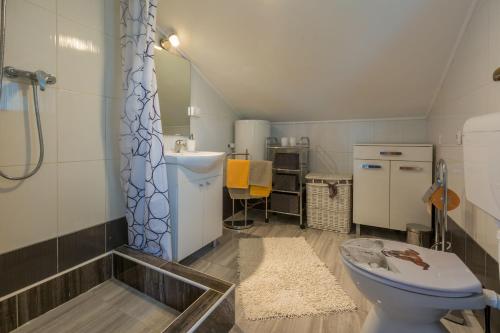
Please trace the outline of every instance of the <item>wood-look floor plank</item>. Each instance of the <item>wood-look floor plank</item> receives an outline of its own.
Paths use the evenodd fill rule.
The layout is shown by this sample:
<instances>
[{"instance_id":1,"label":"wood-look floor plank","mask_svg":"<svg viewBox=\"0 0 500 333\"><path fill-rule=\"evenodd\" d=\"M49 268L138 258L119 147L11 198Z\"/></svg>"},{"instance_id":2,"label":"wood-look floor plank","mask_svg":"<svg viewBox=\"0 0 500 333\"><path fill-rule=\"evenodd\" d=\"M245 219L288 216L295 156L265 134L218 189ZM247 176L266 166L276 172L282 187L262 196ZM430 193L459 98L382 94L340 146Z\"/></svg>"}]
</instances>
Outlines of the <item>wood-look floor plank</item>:
<instances>
[{"instance_id":1,"label":"wood-look floor plank","mask_svg":"<svg viewBox=\"0 0 500 333\"><path fill-rule=\"evenodd\" d=\"M182 262L196 269L221 279L238 284L238 242L240 238L255 237L304 237L319 257L336 277L343 288L352 298L358 307L357 311L349 313L334 314L330 315L289 319L276 319L257 321L246 320L242 311L240 294L236 292L236 323L231 332L259 333L263 332L284 333L319 333L323 332L350 333L360 332L363 323L372 305L358 290L342 264L338 248L342 242L356 236L351 234L347 235L313 229L309 228L304 230L300 229L296 220L280 216L272 216L269 224L264 223L263 215L252 211L251 217L255 222L255 227L242 231L234 231L225 229L223 235L219 240L219 244L216 248L206 247ZM444 320L445 325L452 333L476 333L483 332L474 316L468 313L467 318L467 325L463 327ZM387 237L397 239L400 235L390 233Z\"/></svg>"}]
</instances>

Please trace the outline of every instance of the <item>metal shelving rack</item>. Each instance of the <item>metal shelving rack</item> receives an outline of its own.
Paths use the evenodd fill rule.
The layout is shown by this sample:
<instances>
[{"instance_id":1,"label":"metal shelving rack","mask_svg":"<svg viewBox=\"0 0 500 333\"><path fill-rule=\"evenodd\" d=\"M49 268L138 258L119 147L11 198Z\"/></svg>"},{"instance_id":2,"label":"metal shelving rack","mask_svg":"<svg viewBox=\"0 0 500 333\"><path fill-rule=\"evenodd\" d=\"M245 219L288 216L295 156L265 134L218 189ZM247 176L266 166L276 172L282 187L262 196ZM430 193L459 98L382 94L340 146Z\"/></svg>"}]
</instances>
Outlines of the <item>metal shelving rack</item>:
<instances>
[{"instance_id":1,"label":"metal shelving rack","mask_svg":"<svg viewBox=\"0 0 500 333\"><path fill-rule=\"evenodd\" d=\"M273 137L266 138L266 144L267 160L274 161L276 152L298 154L299 158L299 168L295 169L273 168L273 179L276 172L292 174L298 175L298 191L292 191L273 188L271 192L291 194L298 196L299 205L298 209L299 213L280 211L271 209L267 210L272 213L296 216L300 218L300 228L305 229L304 217L305 209L304 210L305 184L305 177L309 172L310 141L308 137L301 137L296 146L281 146L277 138Z\"/></svg>"}]
</instances>

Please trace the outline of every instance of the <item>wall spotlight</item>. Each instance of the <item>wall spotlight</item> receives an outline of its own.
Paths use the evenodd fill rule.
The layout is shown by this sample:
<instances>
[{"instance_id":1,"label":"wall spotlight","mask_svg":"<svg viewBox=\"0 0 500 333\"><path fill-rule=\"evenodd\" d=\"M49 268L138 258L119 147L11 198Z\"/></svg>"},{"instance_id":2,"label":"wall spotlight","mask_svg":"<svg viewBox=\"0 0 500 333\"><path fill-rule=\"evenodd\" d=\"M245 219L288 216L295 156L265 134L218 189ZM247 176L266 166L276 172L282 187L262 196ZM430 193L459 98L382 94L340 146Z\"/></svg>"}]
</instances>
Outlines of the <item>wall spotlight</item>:
<instances>
[{"instance_id":1,"label":"wall spotlight","mask_svg":"<svg viewBox=\"0 0 500 333\"><path fill-rule=\"evenodd\" d=\"M160 46L166 50L170 49L171 47L176 48L180 45L180 41L178 36L175 34L170 34L166 39L164 38L160 40Z\"/></svg>"}]
</instances>

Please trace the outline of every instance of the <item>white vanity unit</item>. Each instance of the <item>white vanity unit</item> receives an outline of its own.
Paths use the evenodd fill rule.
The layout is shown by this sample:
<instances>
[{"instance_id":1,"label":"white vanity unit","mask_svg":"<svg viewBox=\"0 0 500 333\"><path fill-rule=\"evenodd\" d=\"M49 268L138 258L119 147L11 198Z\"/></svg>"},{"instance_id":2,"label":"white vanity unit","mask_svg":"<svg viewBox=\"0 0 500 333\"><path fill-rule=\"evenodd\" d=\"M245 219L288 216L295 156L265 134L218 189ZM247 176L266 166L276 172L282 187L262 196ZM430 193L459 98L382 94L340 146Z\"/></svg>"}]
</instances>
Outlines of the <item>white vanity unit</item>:
<instances>
[{"instance_id":1,"label":"white vanity unit","mask_svg":"<svg viewBox=\"0 0 500 333\"><path fill-rule=\"evenodd\" d=\"M204 152L165 153L169 186L170 205L173 230L173 257L175 261L180 261L206 245L214 241L222 235L223 221L222 215L223 161L224 153Z\"/></svg>"},{"instance_id":2,"label":"white vanity unit","mask_svg":"<svg viewBox=\"0 0 500 333\"><path fill-rule=\"evenodd\" d=\"M406 230L406 224L415 223L431 226L431 216L426 210L426 205L421 198L432 183L433 153L433 146L429 144L361 144L353 146L353 222L358 225L366 225L398 230Z\"/></svg>"}]
</instances>

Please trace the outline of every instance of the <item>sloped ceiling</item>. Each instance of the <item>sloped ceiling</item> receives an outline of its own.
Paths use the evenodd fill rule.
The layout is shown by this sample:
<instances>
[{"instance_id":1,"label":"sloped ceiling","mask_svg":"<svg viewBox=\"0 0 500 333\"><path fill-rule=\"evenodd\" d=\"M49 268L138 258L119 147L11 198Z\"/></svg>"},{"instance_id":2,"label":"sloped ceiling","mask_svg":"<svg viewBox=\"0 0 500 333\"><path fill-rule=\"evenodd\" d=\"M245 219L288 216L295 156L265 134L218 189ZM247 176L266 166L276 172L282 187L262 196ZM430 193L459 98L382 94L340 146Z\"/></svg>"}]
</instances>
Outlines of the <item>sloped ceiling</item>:
<instances>
[{"instance_id":1,"label":"sloped ceiling","mask_svg":"<svg viewBox=\"0 0 500 333\"><path fill-rule=\"evenodd\" d=\"M159 26L166 30L174 29L180 37L182 50L222 94L229 104L243 117L285 121L353 119L360 118L412 117L425 116L435 95L461 29L473 0L208 0L160 0L157 19Z\"/></svg>"}]
</instances>

